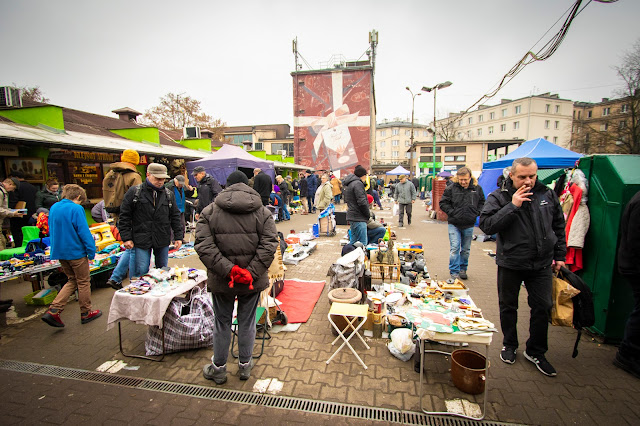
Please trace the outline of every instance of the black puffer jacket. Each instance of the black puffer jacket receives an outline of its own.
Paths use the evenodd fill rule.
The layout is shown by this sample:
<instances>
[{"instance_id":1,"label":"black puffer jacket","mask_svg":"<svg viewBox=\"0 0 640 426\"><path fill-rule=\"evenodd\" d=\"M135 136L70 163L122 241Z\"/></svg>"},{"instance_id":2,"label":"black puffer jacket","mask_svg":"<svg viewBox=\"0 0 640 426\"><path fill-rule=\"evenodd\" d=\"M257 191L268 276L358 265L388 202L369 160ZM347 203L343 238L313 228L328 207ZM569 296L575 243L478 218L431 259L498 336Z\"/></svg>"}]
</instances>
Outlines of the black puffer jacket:
<instances>
[{"instance_id":1,"label":"black puffer jacket","mask_svg":"<svg viewBox=\"0 0 640 426\"><path fill-rule=\"evenodd\" d=\"M468 187L464 188L458 182L454 182L451 186L447 186L439 203L440 208L448 215L448 223L456 226L462 229L473 227L478 216L482 210L485 202L485 197L482 188L477 185L477 181L473 178Z\"/></svg>"},{"instance_id":2,"label":"black puffer jacket","mask_svg":"<svg viewBox=\"0 0 640 426\"><path fill-rule=\"evenodd\" d=\"M171 198L171 208L165 187L157 188L150 184L147 179L142 184L138 200L134 201L137 185L129 188L124 197L121 207L118 228L123 241L133 241L135 247L143 249L169 247L171 240L171 230L173 230L175 240L183 240L183 231L180 220L180 212L176 204L174 194L169 191ZM154 204L154 192L156 193Z\"/></svg>"},{"instance_id":3,"label":"black puffer jacket","mask_svg":"<svg viewBox=\"0 0 640 426\"><path fill-rule=\"evenodd\" d=\"M368 222L370 215L369 205L366 194L364 183L354 174L350 174L344 179L343 186L343 194L348 207L347 214L347 220L351 222Z\"/></svg>"},{"instance_id":4,"label":"black puffer jacket","mask_svg":"<svg viewBox=\"0 0 640 426\"><path fill-rule=\"evenodd\" d=\"M278 242L276 226L271 213L263 205L259 194L244 183L238 183L225 188L218 196L213 204L205 208L201 214L196 226L195 250L208 271L208 288L213 293L243 294L262 291L268 286L267 271L273 260ZM247 269L253 277L253 291L246 284L235 284L233 288L229 288L229 274L234 264Z\"/></svg>"},{"instance_id":5,"label":"black puffer jacket","mask_svg":"<svg viewBox=\"0 0 640 426\"><path fill-rule=\"evenodd\" d=\"M640 190L632 197L624 211L621 222L620 235L620 243L618 251L618 268L620 273L624 275L633 275L636 279L640 272Z\"/></svg>"},{"instance_id":6,"label":"black puffer jacket","mask_svg":"<svg viewBox=\"0 0 640 426\"><path fill-rule=\"evenodd\" d=\"M497 233L497 251L496 262L499 266L519 270L535 270L550 266L553 260L560 261L565 261L566 253L565 220L556 193L537 181L532 190L531 202L525 201L521 207L517 208L511 201L515 189L510 178L507 179L503 189L499 188L491 193L487 199L480 216L479 226L484 233L490 235Z\"/></svg>"},{"instance_id":7,"label":"black puffer jacket","mask_svg":"<svg viewBox=\"0 0 640 426\"><path fill-rule=\"evenodd\" d=\"M273 185L273 183L270 176L262 171L254 177L254 182L253 189L260 195L263 205L268 205L269 198Z\"/></svg>"},{"instance_id":8,"label":"black puffer jacket","mask_svg":"<svg viewBox=\"0 0 640 426\"><path fill-rule=\"evenodd\" d=\"M217 196L222 190L222 188L216 179L207 173L201 180L198 184L197 190L198 196L198 200L196 212L200 214L203 210L205 208L213 202Z\"/></svg>"}]
</instances>

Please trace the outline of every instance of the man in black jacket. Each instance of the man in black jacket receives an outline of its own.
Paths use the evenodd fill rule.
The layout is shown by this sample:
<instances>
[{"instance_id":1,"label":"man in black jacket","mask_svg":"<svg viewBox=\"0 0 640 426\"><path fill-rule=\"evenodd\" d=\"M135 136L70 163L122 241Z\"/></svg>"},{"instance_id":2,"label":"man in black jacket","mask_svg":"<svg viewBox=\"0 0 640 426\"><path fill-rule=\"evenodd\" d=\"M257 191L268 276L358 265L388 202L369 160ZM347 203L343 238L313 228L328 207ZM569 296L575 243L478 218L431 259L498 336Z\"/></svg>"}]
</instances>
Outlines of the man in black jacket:
<instances>
[{"instance_id":1,"label":"man in black jacket","mask_svg":"<svg viewBox=\"0 0 640 426\"><path fill-rule=\"evenodd\" d=\"M360 241L365 247L368 241L367 232L367 225L370 215L369 205L364 183L367 175L366 170L361 165L357 165L353 174L347 176L343 183L344 192L344 197L347 204L347 221L349 221L351 234L350 239L350 244Z\"/></svg>"},{"instance_id":2,"label":"man in black jacket","mask_svg":"<svg viewBox=\"0 0 640 426\"><path fill-rule=\"evenodd\" d=\"M269 198L273 187L273 183L270 176L263 172L259 167L254 170L254 183L253 188L260 196L263 206L269 205Z\"/></svg>"},{"instance_id":3,"label":"man in black jacket","mask_svg":"<svg viewBox=\"0 0 640 426\"><path fill-rule=\"evenodd\" d=\"M452 278L460 278L466 280L467 276L468 261L475 222L484 205L485 197L482 189L473 177L469 168L463 167L457 171L454 183L446 188L440 201L440 207L448 216L448 229L450 244L449 270Z\"/></svg>"},{"instance_id":4,"label":"man in black jacket","mask_svg":"<svg viewBox=\"0 0 640 426\"><path fill-rule=\"evenodd\" d=\"M308 183L306 179L306 173L301 171L300 175L299 188L301 205L303 210L302 215L306 215L309 213L308 206L308 200L307 202L308 194Z\"/></svg>"},{"instance_id":5,"label":"man in black jacket","mask_svg":"<svg viewBox=\"0 0 640 426\"><path fill-rule=\"evenodd\" d=\"M613 363L618 367L640 379L640 256L640 191L633 196L625 209L621 222L620 234L621 238L618 253L618 270L631 287L634 299L634 307L628 318L623 338Z\"/></svg>"},{"instance_id":6,"label":"man in black jacket","mask_svg":"<svg viewBox=\"0 0 640 426\"><path fill-rule=\"evenodd\" d=\"M165 179L169 179L166 166L152 162L147 168L146 181L139 185L131 187L124 196L120 211L120 220L118 228L126 249L133 249L135 270L129 275L139 277L148 272L150 263L151 250L153 249L156 268L168 266L168 254L172 229L174 236L174 248L179 249L182 243L184 233L180 222L180 213L173 193L164 186Z\"/></svg>"},{"instance_id":7,"label":"man in black jacket","mask_svg":"<svg viewBox=\"0 0 640 426\"><path fill-rule=\"evenodd\" d=\"M556 194L537 180L537 164L533 159L524 157L514 160L510 173L503 186L489 195L480 216L480 228L488 235L497 234L498 291L501 323L503 335L503 346L500 357L507 364L515 363L518 344L517 324L518 297L522 281L526 286L531 314L529 332L530 336L526 343L525 358L535 364L539 371L548 376L556 376L556 371L544 356L548 348L547 337L549 316L552 305L552 272L565 265L566 245L564 216Z\"/></svg>"},{"instance_id":8,"label":"man in black jacket","mask_svg":"<svg viewBox=\"0 0 640 426\"><path fill-rule=\"evenodd\" d=\"M218 194L222 191L222 188L216 179L207 173L206 174L205 168L201 166L196 166L193 171L192 174L198 183L197 191L198 197L198 201L196 211L196 220L198 219L200 214L204 208L213 202Z\"/></svg>"}]
</instances>

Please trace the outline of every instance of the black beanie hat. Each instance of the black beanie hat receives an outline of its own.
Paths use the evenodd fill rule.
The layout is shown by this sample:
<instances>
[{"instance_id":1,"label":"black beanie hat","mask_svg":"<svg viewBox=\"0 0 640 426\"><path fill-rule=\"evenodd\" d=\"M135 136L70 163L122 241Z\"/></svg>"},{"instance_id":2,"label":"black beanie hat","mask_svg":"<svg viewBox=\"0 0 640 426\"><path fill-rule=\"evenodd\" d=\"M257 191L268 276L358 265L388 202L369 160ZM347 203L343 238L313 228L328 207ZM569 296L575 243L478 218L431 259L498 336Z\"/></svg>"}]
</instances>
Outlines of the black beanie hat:
<instances>
[{"instance_id":1,"label":"black beanie hat","mask_svg":"<svg viewBox=\"0 0 640 426\"><path fill-rule=\"evenodd\" d=\"M248 183L248 179L246 175L243 172L239 171L234 171L228 176L226 184L227 187L234 184L239 183L249 184Z\"/></svg>"},{"instance_id":2,"label":"black beanie hat","mask_svg":"<svg viewBox=\"0 0 640 426\"><path fill-rule=\"evenodd\" d=\"M366 175L367 173L366 169L360 165L357 165L355 168L354 173L357 177L361 177Z\"/></svg>"}]
</instances>

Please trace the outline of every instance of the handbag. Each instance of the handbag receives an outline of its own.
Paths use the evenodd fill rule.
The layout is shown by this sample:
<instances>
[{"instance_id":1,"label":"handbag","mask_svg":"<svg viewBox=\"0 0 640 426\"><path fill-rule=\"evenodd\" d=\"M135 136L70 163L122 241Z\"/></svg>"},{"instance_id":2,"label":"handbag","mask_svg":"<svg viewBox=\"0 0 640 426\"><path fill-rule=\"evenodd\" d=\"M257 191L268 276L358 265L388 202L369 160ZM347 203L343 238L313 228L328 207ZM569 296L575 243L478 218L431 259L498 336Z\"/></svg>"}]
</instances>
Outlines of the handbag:
<instances>
[{"instance_id":1,"label":"handbag","mask_svg":"<svg viewBox=\"0 0 640 426\"><path fill-rule=\"evenodd\" d=\"M553 304L551 312L551 321L552 325L572 327L573 323L574 307L572 298L581 292L575 288L568 282L561 278L557 274L553 276L552 285L552 290Z\"/></svg>"},{"instance_id":2,"label":"handbag","mask_svg":"<svg viewBox=\"0 0 640 426\"><path fill-rule=\"evenodd\" d=\"M212 302L206 291L198 287L192 289L189 299L181 298L174 298L170 303L163 317L164 339L165 344L164 353L168 353L213 346L214 314ZM162 338L163 330L156 326L149 326L145 343L146 356L163 355Z\"/></svg>"}]
</instances>

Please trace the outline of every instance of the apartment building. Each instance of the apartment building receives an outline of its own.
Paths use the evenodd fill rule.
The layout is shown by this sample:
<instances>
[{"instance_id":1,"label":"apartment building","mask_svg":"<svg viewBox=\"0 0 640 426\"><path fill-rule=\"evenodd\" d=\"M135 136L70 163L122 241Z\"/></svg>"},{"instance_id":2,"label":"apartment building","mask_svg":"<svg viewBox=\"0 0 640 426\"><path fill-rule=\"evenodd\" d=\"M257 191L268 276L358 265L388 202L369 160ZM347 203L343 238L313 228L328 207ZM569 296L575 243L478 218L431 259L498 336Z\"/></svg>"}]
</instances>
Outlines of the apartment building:
<instances>
[{"instance_id":1,"label":"apartment building","mask_svg":"<svg viewBox=\"0 0 640 426\"><path fill-rule=\"evenodd\" d=\"M502 99L500 104L491 106L485 105L480 106L475 110L465 113L452 113L446 118L437 121L438 140L474 141L481 140L528 140L541 137L560 146L568 148L570 144L571 136L572 117L574 106L571 100L561 99L557 94L545 93L514 100ZM501 153L489 153L498 157Z\"/></svg>"},{"instance_id":2,"label":"apartment building","mask_svg":"<svg viewBox=\"0 0 640 426\"><path fill-rule=\"evenodd\" d=\"M284 157L294 157L293 137L288 124L271 124L266 125L231 126L224 129L224 143L229 143L240 146L246 146L249 151L265 151L267 155L280 155L284 154ZM218 143L220 146L223 142Z\"/></svg>"},{"instance_id":3,"label":"apartment building","mask_svg":"<svg viewBox=\"0 0 640 426\"><path fill-rule=\"evenodd\" d=\"M410 157L410 151L412 144L411 131L412 133L412 125L410 121L403 121L397 118L391 121L387 119L376 125L375 149L373 149L372 170L374 174L379 173L383 173L392 169L399 165L408 168ZM432 134L427 131L429 126L417 123L414 120L413 127L413 142L432 140Z\"/></svg>"},{"instance_id":4,"label":"apartment building","mask_svg":"<svg viewBox=\"0 0 640 426\"><path fill-rule=\"evenodd\" d=\"M637 139L634 142L634 133L637 134L640 125L638 115L640 111L640 97L627 97L616 99L603 98L600 103L575 102L573 106L573 123L569 148L577 152L586 154L603 153L614 153L621 154L638 153Z\"/></svg>"}]
</instances>

